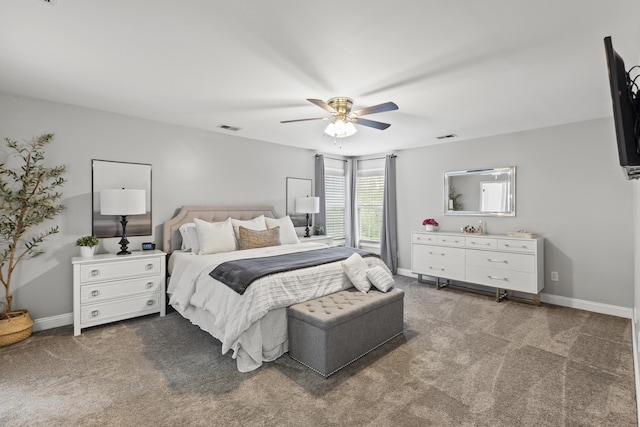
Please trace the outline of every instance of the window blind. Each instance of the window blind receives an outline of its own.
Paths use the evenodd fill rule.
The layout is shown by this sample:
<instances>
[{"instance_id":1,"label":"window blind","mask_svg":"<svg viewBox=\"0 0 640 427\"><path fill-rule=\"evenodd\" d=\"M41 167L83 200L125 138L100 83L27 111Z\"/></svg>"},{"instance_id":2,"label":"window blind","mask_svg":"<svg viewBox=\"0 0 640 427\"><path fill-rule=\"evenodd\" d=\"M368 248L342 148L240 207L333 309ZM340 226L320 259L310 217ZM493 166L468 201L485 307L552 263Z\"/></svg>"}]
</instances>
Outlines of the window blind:
<instances>
[{"instance_id":1,"label":"window blind","mask_svg":"<svg viewBox=\"0 0 640 427\"><path fill-rule=\"evenodd\" d=\"M360 240L366 242L375 242L379 244L381 237L384 189L384 159L375 159L373 160L363 160L358 162L358 166L356 188L356 203L358 214Z\"/></svg>"},{"instance_id":2,"label":"window blind","mask_svg":"<svg viewBox=\"0 0 640 427\"><path fill-rule=\"evenodd\" d=\"M325 226L326 234L337 239L345 239L345 222L346 192L345 162L340 160L330 159L325 158L325 200L326 222Z\"/></svg>"}]
</instances>

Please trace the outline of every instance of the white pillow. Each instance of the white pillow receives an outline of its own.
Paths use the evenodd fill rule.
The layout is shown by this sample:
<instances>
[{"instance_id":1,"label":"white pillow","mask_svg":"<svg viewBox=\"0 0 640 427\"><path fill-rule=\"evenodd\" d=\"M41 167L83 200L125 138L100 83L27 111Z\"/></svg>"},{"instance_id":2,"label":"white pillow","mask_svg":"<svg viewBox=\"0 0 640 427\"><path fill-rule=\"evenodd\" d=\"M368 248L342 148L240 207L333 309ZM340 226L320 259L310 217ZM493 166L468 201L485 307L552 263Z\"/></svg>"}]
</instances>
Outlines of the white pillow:
<instances>
[{"instance_id":1,"label":"white pillow","mask_svg":"<svg viewBox=\"0 0 640 427\"><path fill-rule=\"evenodd\" d=\"M236 250L236 240L234 235L232 223L230 218L221 222L208 222L196 218L194 220L196 227L200 248L198 252L200 255L224 252L228 252Z\"/></svg>"},{"instance_id":2,"label":"white pillow","mask_svg":"<svg viewBox=\"0 0 640 427\"><path fill-rule=\"evenodd\" d=\"M289 216L287 216L277 219L266 217L265 218L267 228L270 229L277 227L280 227L280 240L281 244L295 244L300 243L293 224Z\"/></svg>"},{"instance_id":3,"label":"white pillow","mask_svg":"<svg viewBox=\"0 0 640 427\"><path fill-rule=\"evenodd\" d=\"M199 250L199 245L197 232L195 223L185 223L178 228L182 238L182 245L181 249L184 251L193 253L194 254L198 254Z\"/></svg>"},{"instance_id":4,"label":"white pillow","mask_svg":"<svg viewBox=\"0 0 640 427\"><path fill-rule=\"evenodd\" d=\"M264 214L251 220L245 220L231 219L236 240L239 240L239 227L241 226L248 229L256 231L263 231L268 229L266 224Z\"/></svg>"},{"instance_id":5,"label":"white pillow","mask_svg":"<svg viewBox=\"0 0 640 427\"><path fill-rule=\"evenodd\" d=\"M367 277L376 288L382 292L386 292L394 286L394 281L393 277L390 272L386 270L382 266L378 265L371 268L365 270Z\"/></svg>"},{"instance_id":6,"label":"white pillow","mask_svg":"<svg viewBox=\"0 0 640 427\"><path fill-rule=\"evenodd\" d=\"M361 292L366 293L370 290L371 286L366 274L366 270L369 268L365 260L358 254L354 252L351 256L341 263L343 270L346 274L354 286Z\"/></svg>"}]
</instances>

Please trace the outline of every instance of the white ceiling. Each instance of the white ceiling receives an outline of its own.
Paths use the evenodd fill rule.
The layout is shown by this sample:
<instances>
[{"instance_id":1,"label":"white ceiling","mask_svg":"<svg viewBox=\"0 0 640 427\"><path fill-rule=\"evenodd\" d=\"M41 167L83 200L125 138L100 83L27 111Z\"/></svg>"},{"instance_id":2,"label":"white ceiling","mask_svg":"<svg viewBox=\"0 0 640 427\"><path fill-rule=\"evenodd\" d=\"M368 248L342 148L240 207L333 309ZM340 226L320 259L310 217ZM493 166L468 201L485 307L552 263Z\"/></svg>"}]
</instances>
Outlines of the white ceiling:
<instances>
[{"instance_id":1,"label":"white ceiling","mask_svg":"<svg viewBox=\"0 0 640 427\"><path fill-rule=\"evenodd\" d=\"M371 154L438 143L437 136L454 133L462 140L612 116L602 38L611 34L614 46L629 66L640 62L640 0L415 0L407 1L357 0L346 1L254 0L55 0L52 6L41 0L1 0L0 5L0 90L8 92L244 137L349 156ZM327 122L315 121L281 124L281 120L328 116L326 112L304 99L309 98L328 99L335 96L352 96L355 109L388 101L397 102L399 110L365 117L392 124L384 131L358 126L359 133L343 140L343 149L334 148L333 139L322 136ZM219 128L222 123L241 128L237 133Z\"/></svg>"}]
</instances>

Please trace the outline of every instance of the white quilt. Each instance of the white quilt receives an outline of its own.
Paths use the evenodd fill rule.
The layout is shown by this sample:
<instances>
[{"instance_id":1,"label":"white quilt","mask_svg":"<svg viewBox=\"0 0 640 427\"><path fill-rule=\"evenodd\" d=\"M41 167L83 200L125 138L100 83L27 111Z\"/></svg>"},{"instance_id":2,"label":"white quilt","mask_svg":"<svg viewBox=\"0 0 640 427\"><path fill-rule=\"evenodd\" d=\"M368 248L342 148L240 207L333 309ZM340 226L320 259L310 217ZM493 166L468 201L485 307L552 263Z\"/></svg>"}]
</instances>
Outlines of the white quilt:
<instances>
[{"instance_id":1,"label":"white quilt","mask_svg":"<svg viewBox=\"0 0 640 427\"><path fill-rule=\"evenodd\" d=\"M270 275L256 280L242 296L208 275L220 263L236 259L262 257L325 248L324 244L311 242L207 255L193 255L177 252L171 256L171 276L168 289L171 305L180 313L221 341L223 355L232 349L239 371L247 372L258 368L265 361L273 360L288 350L286 315L281 310L293 304L305 301L352 287L339 262ZM385 264L378 257L365 257L368 266L382 265L386 270Z\"/></svg>"}]
</instances>

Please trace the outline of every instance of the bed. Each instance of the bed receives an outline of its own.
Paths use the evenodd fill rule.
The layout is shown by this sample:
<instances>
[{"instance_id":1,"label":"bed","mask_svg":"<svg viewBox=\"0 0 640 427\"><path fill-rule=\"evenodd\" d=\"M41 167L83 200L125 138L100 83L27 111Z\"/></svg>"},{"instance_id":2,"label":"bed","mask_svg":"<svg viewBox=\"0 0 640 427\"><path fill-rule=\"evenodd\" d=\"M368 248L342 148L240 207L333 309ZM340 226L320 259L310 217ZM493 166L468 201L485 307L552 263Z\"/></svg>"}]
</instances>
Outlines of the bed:
<instances>
[{"instance_id":1,"label":"bed","mask_svg":"<svg viewBox=\"0 0 640 427\"><path fill-rule=\"evenodd\" d=\"M278 218L271 206L229 207L183 206L175 216L164 223L163 250L169 255L167 292L170 304L177 312L221 342L223 355L230 352L240 372L249 372L258 368L265 362L273 361L288 351L287 319L286 308L293 304L306 301L353 287L352 282L343 270L342 263L337 261L311 267L271 274L257 279L241 295L210 275L214 268L225 262L241 259L280 256L292 257L301 252L318 253L328 246L321 243L305 242L303 237L298 239L288 217ZM238 230L248 233L245 226L250 228L260 221L262 216L268 226L265 234L278 226L282 244L278 245L239 249ZM201 231L213 227L228 227L224 222L232 222L236 238L236 249L212 253L202 249L212 241ZM184 230L192 230L192 224L201 225L198 244L204 245L195 252L183 242L192 239ZM365 257L366 265L371 268L383 269L390 275L389 270L378 257ZM215 239L218 245L223 239Z\"/></svg>"}]
</instances>

